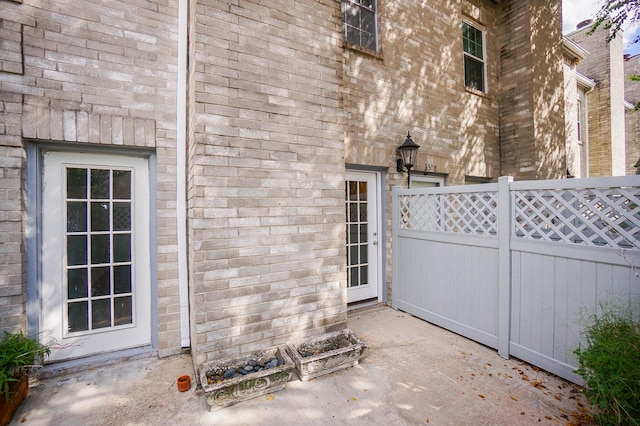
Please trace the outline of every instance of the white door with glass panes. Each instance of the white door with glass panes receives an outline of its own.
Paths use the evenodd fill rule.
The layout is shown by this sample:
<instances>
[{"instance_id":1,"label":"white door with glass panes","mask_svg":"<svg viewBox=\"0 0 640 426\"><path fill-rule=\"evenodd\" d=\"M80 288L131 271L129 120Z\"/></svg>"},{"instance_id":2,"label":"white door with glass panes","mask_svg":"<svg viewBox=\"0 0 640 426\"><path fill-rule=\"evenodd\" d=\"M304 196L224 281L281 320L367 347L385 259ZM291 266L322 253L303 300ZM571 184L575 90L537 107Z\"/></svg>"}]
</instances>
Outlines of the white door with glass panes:
<instances>
[{"instance_id":1,"label":"white door with glass panes","mask_svg":"<svg viewBox=\"0 0 640 426\"><path fill-rule=\"evenodd\" d=\"M383 242L380 238L381 231L378 195L380 188L380 174L376 172L354 171L347 171L345 187L346 191L345 204L346 212L347 280L348 287L347 298L349 303L372 299L378 299L381 293L381 249Z\"/></svg>"},{"instance_id":2,"label":"white door with glass panes","mask_svg":"<svg viewBox=\"0 0 640 426\"><path fill-rule=\"evenodd\" d=\"M46 152L43 159L42 228L42 270L39 289L41 310L40 331L44 339L51 337L55 340L49 360L54 361L76 358L104 352L149 345L151 340L149 216L149 183L148 160L144 158L58 152Z\"/></svg>"}]
</instances>

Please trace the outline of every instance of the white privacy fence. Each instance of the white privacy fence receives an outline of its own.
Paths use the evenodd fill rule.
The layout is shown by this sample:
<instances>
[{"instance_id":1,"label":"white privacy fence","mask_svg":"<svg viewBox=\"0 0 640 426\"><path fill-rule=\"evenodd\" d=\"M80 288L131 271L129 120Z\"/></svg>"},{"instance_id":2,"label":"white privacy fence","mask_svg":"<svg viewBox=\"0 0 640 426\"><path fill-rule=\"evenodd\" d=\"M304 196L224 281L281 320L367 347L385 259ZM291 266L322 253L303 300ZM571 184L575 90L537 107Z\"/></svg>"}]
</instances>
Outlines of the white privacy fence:
<instances>
[{"instance_id":1,"label":"white privacy fence","mask_svg":"<svg viewBox=\"0 0 640 426\"><path fill-rule=\"evenodd\" d=\"M573 371L578 367L573 351L581 342L584 322L588 314L598 310L600 303L611 300L624 304L640 296L640 280L636 268L640 268L640 177L628 177L514 182L508 177L500 178L499 183L456 187L407 189L393 188L393 283L392 306L497 349L502 356L515 356L580 384L581 380Z\"/></svg>"}]
</instances>

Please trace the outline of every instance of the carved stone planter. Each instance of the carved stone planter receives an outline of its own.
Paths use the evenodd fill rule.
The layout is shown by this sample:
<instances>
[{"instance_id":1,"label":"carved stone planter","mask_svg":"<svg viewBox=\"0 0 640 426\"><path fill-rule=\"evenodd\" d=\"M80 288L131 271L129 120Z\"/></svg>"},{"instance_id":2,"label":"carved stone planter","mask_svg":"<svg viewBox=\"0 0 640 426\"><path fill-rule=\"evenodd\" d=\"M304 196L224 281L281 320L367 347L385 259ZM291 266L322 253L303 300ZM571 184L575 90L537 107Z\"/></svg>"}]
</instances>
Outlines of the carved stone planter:
<instances>
[{"instance_id":1,"label":"carved stone planter","mask_svg":"<svg viewBox=\"0 0 640 426\"><path fill-rule=\"evenodd\" d=\"M287 382L293 377L294 365L284 348L276 347L253 354L237 357L218 360L206 363L200 366L199 371L200 380L211 411L233 405L239 402L284 389Z\"/></svg>"},{"instance_id":2,"label":"carved stone planter","mask_svg":"<svg viewBox=\"0 0 640 426\"><path fill-rule=\"evenodd\" d=\"M293 343L287 343L287 351L295 365L296 371L301 380L305 381L346 368L357 365L366 346L349 328L339 331L325 334Z\"/></svg>"}]
</instances>

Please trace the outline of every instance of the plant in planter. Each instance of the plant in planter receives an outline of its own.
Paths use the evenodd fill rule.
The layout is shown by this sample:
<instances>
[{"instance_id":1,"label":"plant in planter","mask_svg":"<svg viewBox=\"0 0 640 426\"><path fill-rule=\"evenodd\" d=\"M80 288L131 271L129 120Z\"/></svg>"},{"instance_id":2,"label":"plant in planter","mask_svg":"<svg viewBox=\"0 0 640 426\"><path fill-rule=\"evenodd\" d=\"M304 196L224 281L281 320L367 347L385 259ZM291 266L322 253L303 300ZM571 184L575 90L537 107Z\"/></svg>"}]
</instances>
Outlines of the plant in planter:
<instances>
[{"instance_id":1,"label":"plant in planter","mask_svg":"<svg viewBox=\"0 0 640 426\"><path fill-rule=\"evenodd\" d=\"M49 355L50 351L49 347L40 343L37 339L29 338L20 331L16 333L5 332L4 336L0 342L0 425L7 424L22 400L26 397L28 390L28 375L31 368L38 362L42 362L45 356Z\"/></svg>"}]
</instances>

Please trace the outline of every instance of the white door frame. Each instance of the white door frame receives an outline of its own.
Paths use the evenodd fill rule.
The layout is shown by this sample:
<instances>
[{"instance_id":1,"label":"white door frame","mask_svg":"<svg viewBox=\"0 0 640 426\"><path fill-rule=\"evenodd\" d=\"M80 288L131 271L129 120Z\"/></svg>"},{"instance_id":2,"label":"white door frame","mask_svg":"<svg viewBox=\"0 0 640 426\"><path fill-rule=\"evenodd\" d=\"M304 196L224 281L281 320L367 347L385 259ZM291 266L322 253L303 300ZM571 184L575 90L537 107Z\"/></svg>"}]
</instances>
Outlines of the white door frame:
<instances>
[{"instance_id":1,"label":"white door frame","mask_svg":"<svg viewBox=\"0 0 640 426\"><path fill-rule=\"evenodd\" d=\"M368 275L370 284L359 288L347 288L347 302L352 303L374 298L381 302L383 295L383 248L385 245L384 236L382 232L382 211L381 196L382 177L381 173L374 171L352 170L346 170L345 181L365 181L368 185L367 219L368 227L367 243L368 249ZM350 232L347 228L346 233Z\"/></svg>"},{"instance_id":2,"label":"white door frame","mask_svg":"<svg viewBox=\"0 0 640 426\"><path fill-rule=\"evenodd\" d=\"M43 340L55 339L49 361L66 360L133 348L141 349L152 345L152 298L156 293L152 290L151 245L149 220L152 202L150 195L150 162L149 158L104 154L93 154L52 151L43 154L41 175L43 181L38 185L42 192L41 205L42 213L39 226L41 236L37 238L40 248L39 261L44 265L38 279L37 295L38 301L38 331ZM62 260L66 257L63 247L51 246L49 242L63 239L66 225L62 219L63 203L62 196L64 188L56 187L49 179L61 181L64 166L70 164L85 167L123 167L132 169L136 175L133 184L135 214L132 214L132 226L136 229L133 244L135 263L132 271L135 289L134 302L135 324L130 327L122 327L103 331L99 329L93 332L81 335L67 334L64 330L64 308L65 274ZM57 215L53 211L44 209L59 210Z\"/></svg>"}]
</instances>

